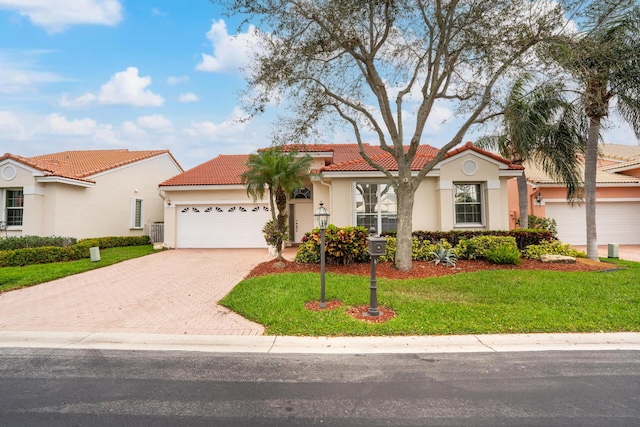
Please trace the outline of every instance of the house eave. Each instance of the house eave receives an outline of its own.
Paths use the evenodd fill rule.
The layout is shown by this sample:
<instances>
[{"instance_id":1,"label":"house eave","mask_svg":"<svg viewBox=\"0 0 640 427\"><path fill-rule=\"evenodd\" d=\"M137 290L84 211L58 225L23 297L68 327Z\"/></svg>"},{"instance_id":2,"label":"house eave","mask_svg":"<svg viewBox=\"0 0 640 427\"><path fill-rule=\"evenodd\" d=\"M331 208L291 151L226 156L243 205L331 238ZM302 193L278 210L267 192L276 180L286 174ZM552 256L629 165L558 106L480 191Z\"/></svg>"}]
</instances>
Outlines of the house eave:
<instances>
[{"instance_id":1,"label":"house eave","mask_svg":"<svg viewBox=\"0 0 640 427\"><path fill-rule=\"evenodd\" d=\"M166 191L204 191L219 190L217 191L226 190L244 190L247 188L241 184L219 184L199 185L195 184L193 185L186 185L164 186L159 186L159 190Z\"/></svg>"},{"instance_id":2,"label":"house eave","mask_svg":"<svg viewBox=\"0 0 640 427\"><path fill-rule=\"evenodd\" d=\"M93 188L95 185L95 183L68 178L56 176L40 176L35 178L38 183L58 183L68 185L70 185L87 188Z\"/></svg>"}]
</instances>

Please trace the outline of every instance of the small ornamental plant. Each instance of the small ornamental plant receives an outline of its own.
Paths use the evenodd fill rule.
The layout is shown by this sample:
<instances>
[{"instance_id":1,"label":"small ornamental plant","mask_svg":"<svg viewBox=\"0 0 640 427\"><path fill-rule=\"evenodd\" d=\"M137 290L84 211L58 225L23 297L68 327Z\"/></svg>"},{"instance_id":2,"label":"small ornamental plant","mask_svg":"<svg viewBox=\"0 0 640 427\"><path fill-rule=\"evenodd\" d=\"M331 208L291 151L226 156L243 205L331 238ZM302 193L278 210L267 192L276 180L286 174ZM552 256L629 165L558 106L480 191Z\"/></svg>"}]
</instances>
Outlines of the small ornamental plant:
<instances>
[{"instance_id":1,"label":"small ornamental plant","mask_svg":"<svg viewBox=\"0 0 640 427\"><path fill-rule=\"evenodd\" d=\"M448 267L450 266L454 268L456 267L457 259L453 249L447 247L441 242L438 246L436 250L431 253L433 258L433 262L437 265L441 263Z\"/></svg>"}]
</instances>

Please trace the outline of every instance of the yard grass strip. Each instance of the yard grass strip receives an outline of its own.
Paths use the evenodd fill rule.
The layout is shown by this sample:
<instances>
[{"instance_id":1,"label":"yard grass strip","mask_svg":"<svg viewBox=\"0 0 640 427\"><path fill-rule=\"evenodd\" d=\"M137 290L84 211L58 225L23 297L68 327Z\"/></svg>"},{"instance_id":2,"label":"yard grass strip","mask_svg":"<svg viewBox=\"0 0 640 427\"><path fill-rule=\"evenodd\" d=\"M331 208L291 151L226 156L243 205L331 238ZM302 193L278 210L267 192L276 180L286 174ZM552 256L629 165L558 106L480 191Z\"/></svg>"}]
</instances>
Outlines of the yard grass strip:
<instances>
[{"instance_id":1,"label":"yard grass strip","mask_svg":"<svg viewBox=\"0 0 640 427\"><path fill-rule=\"evenodd\" d=\"M326 300L343 300L344 306L334 310L312 311L305 309L305 302L319 299L319 274L278 274L251 278L240 283L220 303L249 319L265 326L269 335L332 336L483 334L494 333L537 333L640 331L640 263L617 261L622 270L606 272L509 271L497 270L466 273L427 279L393 280L378 278L378 304L390 307L397 313L397 317L382 324L370 324L353 318L346 313L349 306L369 305L369 278L328 273L326 277Z\"/></svg>"},{"instance_id":2,"label":"yard grass strip","mask_svg":"<svg viewBox=\"0 0 640 427\"><path fill-rule=\"evenodd\" d=\"M57 279L67 276L103 267L130 259L136 258L154 253L153 245L143 245L139 246L132 246L108 248L100 251L101 260L93 263L89 258L75 261L50 263L46 264L37 264L21 267L4 267L0 268L0 293L16 289L35 285Z\"/></svg>"}]
</instances>

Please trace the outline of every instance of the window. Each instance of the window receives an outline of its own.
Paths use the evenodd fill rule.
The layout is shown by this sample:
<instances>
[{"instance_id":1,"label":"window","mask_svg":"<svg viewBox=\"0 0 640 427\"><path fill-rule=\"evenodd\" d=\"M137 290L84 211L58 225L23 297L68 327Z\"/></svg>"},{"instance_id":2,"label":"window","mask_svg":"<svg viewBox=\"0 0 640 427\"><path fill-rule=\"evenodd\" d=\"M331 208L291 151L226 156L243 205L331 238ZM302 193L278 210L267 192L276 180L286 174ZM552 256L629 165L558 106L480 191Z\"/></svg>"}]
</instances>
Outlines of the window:
<instances>
[{"instance_id":1,"label":"window","mask_svg":"<svg viewBox=\"0 0 640 427\"><path fill-rule=\"evenodd\" d=\"M131 216L131 228L143 228L143 199L132 199Z\"/></svg>"},{"instance_id":2,"label":"window","mask_svg":"<svg viewBox=\"0 0 640 427\"><path fill-rule=\"evenodd\" d=\"M395 192L393 186L389 184L367 183L356 183L356 184L356 193L355 197L356 203L355 209L356 213L356 224L368 228L375 228L378 233L385 231L397 231L397 204Z\"/></svg>"},{"instance_id":3,"label":"window","mask_svg":"<svg viewBox=\"0 0 640 427\"><path fill-rule=\"evenodd\" d=\"M293 191L290 198L293 199L311 199L311 192L308 188L302 187L298 188Z\"/></svg>"},{"instance_id":4,"label":"window","mask_svg":"<svg viewBox=\"0 0 640 427\"><path fill-rule=\"evenodd\" d=\"M23 220L24 198L23 190L12 189L8 189L6 192L6 226L23 226Z\"/></svg>"},{"instance_id":5,"label":"window","mask_svg":"<svg viewBox=\"0 0 640 427\"><path fill-rule=\"evenodd\" d=\"M454 188L455 218L455 222L457 226L474 225L483 225L482 210L482 201L481 184L456 184Z\"/></svg>"}]
</instances>

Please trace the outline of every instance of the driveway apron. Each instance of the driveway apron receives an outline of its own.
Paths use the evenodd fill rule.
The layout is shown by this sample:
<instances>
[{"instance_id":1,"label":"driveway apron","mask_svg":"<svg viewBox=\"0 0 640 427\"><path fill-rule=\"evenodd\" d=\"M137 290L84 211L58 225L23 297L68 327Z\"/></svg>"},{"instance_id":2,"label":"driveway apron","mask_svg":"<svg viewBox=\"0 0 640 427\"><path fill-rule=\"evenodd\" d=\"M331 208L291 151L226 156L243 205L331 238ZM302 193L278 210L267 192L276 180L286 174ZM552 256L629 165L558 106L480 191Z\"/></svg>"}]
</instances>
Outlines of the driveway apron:
<instances>
[{"instance_id":1,"label":"driveway apron","mask_svg":"<svg viewBox=\"0 0 640 427\"><path fill-rule=\"evenodd\" d=\"M217 304L256 264L271 259L266 249L175 249L154 254L27 288L0 294L0 331L41 331L108 332L211 335L263 335L264 328Z\"/></svg>"}]
</instances>

